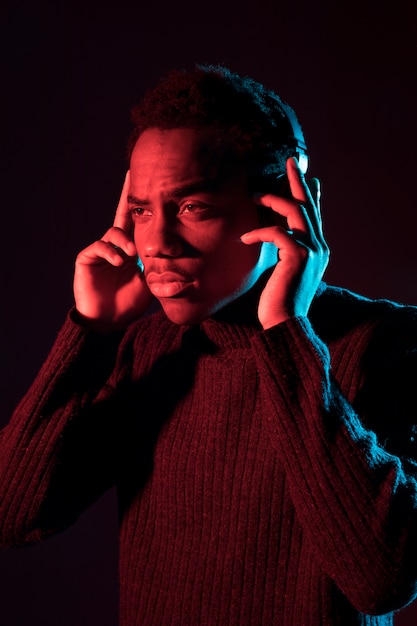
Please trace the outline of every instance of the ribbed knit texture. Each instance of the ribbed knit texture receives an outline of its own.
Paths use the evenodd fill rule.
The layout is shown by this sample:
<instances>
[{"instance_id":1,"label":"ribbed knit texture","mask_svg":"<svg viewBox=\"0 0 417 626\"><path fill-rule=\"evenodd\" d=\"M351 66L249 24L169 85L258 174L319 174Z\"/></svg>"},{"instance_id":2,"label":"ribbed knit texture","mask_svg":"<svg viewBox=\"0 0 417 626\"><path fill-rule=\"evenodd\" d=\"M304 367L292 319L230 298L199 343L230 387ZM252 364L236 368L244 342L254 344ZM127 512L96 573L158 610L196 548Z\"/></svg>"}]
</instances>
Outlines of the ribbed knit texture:
<instances>
[{"instance_id":1,"label":"ribbed knit texture","mask_svg":"<svg viewBox=\"0 0 417 626\"><path fill-rule=\"evenodd\" d=\"M309 318L293 319L261 333L249 300L233 305L224 313L193 328L175 326L160 313L131 327L122 338L91 335L68 319L45 366L1 437L1 540L4 545L38 540L66 526L113 482L118 484L121 517L120 548L121 626L335 626L392 624L390 612L414 597L416 582L417 514L415 445L416 310L362 299L341 290L327 289L317 298ZM378 438L364 426L378 431Z\"/></svg>"}]
</instances>

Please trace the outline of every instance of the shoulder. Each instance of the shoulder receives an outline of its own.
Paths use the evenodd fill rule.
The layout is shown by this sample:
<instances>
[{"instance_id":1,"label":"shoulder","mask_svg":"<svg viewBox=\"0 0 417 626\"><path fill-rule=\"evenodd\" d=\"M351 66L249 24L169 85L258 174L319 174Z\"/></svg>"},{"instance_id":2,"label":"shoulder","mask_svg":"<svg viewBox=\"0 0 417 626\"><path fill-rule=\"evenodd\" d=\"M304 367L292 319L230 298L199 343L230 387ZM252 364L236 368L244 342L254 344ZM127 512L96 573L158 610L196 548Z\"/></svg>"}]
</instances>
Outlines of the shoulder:
<instances>
[{"instance_id":1,"label":"shoulder","mask_svg":"<svg viewBox=\"0 0 417 626\"><path fill-rule=\"evenodd\" d=\"M368 298L343 288L323 284L312 305L309 317L313 327L322 340L327 344L347 337L360 335L383 336L386 342L390 336L394 338L397 343L402 339L409 342L412 337L417 338L417 307L400 303L386 299L374 299Z\"/></svg>"},{"instance_id":2,"label":"shoulder","mask_svg":"<svg viewBox=\"0 0 417 626\"><path fill-rule=\"evenodd\" d=\"M326 286L316 299L312 313L312 322L318 334L328 343L332 358L333 373L342 391L357 413L365 427L376 433L380 442L389 452L410 461L414 472L417 455L417 426L415 422L415 391L417 384L417 307L384 299L373 300L337 287Z\"/></svg>"},{"instance_id":3,"label":"shoulder","mask_svg":"<svg viewBox=\"0 0 417 626\"><path fill-rule=\"evenodd\" d=\"M372 394L367 394L375 400L376 395L382 398L387 394L397 402L399 393L405 393L410 399L410 392L417 383L417 308L385 299L371 299L338 287L325 286L317 296L311 310L310 321L316 333L329 348L333 373L347 399L352 403L360 387L372 388Z\"/></svg>"}]
</instances>

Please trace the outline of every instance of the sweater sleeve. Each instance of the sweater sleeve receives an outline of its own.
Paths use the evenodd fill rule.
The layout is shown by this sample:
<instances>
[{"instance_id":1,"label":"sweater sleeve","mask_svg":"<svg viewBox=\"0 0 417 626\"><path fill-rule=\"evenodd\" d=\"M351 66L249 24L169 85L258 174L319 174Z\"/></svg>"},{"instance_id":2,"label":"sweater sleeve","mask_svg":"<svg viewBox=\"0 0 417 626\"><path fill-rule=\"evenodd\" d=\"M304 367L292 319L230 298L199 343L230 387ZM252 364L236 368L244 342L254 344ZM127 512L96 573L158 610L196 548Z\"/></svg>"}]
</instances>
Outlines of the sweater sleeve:
<instances>
[{"instance_id":1,"label":"sweater sleeve","mask_svg":"<svg viewBox=\"0 0 417 626\"><path fill-rule=\"evenodd\" d=\"M102 494L114 482L115 414L110 409L114 391L106 382L113 370L121 335L103 336L89 332L79 325L69 316L59 334L50 354L31 387L16 409L9 424L0 432L0 546L25 544L40 540L72 523L84 509Z\"/></svg>"},{"instance_id":2,"label":"sweater sleeve","mask_svg":"<svg viewBox=\"0 0 417 626\"><path fill-rule=\"evenodd\" d=\"M380 614L396 610L411 601L417 594L417 466L410 443L410 432L398 422L402 434L396 433L396 442L390 450L390 437L383 442L379 441L375 431L364 427L362 418L342 394L333 377L329 349L317 336L307 318L295 318L257 335L253 341L271 435L284 465L292 498L299 520L321 566L353 605L363 613ZM401 385L404 398L383 403L387 407L398 406L398 412L410 411L409 420L416 421L416 343L408 348L391 359L391 381L398 380L408 370L407 385ZM362 406L364 412L372 401L380 405L376 384ZM386 419L395 424L396 415L379 415L381 422ZM366 370L359 375L358 393L366 378ZM398 386L393 381L392 392L398 393Z\"/></svg>"}]
</instances>

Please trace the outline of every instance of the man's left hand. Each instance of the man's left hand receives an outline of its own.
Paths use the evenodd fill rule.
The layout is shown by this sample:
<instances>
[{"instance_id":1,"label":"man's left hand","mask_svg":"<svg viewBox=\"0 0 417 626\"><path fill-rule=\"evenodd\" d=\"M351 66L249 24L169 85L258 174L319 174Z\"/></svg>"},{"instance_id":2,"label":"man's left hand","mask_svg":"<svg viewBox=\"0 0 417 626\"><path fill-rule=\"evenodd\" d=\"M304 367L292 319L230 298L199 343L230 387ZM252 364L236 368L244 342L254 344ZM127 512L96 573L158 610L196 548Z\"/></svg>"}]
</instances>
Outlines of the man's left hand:
<instances>
[{"instance_id":1,"label":"man's left hand","mask_svg":"<svg viewBox=\"0 0 417 626\"><path fill-rule=\"evenodd\" d=\"M320 195L320 188L318 179L313 179L307 184L298 165L297 159L293 157L287 160L287 173L291 194L290 199L275 195L267 194L255 197L257 204L269 207L275 212L286 219L288 228L276 225L256 229L242 235L242 243L249 244L272 242L277 248L278 262L260 297L258 316L263 328L267 329L294 316L306 316L323 275L329 259L329 249L323 235L319 203Z\"/></svg>"}]
</instances>

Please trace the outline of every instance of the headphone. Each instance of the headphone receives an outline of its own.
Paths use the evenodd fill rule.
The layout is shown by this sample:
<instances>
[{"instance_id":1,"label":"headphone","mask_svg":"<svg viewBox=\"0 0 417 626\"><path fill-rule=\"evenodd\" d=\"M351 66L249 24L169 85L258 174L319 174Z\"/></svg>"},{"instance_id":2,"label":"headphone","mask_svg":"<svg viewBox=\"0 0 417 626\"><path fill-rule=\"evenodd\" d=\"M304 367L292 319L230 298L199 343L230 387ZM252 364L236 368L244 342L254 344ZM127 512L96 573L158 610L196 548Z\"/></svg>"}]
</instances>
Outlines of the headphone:
<instances>
[{"instance_id":1,"label":"headphone","mask_svg":"<svg viewBox=\"0 0 417 626\"><path fill-rule=\"evenodd\" d=\"M281 101L280 104L281 110L284 118L284 122L287 127L286 130L287 135L286 146L294 152L293 156L297 158L301 170L304 175L307 171L309 159L307 151L307 147L302 129L294 111L290 106Z\"/></svg>"}]
</instances>

